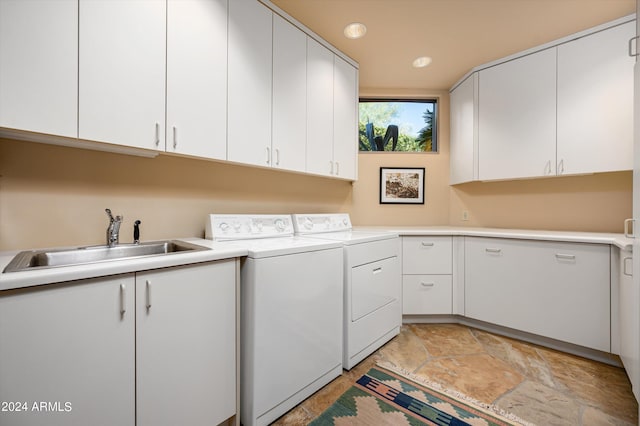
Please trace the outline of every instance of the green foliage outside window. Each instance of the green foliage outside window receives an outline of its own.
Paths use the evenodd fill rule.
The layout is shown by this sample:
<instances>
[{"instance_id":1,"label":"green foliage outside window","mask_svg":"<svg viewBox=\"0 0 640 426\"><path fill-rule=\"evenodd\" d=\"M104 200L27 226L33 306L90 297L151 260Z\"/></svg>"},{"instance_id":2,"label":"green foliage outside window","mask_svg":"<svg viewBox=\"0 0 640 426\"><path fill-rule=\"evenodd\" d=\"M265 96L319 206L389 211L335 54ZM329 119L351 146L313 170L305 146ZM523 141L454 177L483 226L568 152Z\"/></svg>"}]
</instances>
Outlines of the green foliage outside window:
<instances>
[{"instance_id":1,"label":"green foliage outside window","mask_svg":"<svg viewBox=\"0 0 640 426\"><path fill-rule=\"evenodd\" d=\"M359 151L425 152L437 152L436 128L437 104L435 100L405 100L399 101L395 100L361 99L359 106Z\"/></svg>"}]
</instances>

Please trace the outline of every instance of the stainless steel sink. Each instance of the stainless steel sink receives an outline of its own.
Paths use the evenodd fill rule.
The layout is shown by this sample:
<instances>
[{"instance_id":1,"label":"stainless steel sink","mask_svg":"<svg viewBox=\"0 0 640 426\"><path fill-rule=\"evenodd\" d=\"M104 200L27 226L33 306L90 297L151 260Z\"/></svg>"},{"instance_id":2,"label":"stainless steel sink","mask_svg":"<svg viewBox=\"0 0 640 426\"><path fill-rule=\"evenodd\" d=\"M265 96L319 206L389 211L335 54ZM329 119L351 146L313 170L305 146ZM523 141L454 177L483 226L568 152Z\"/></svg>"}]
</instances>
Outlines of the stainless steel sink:
<instances>
[{"instance_id":1,"label":"stainless steel sink","mask_svg":"<svg viewBox=\"0 0 640 426\"><path fill-rule=\"evenodd\" d=\"M102 246L94 246L60 249L50 249L30 251L24 251L17 254L2 272L14 272L44 268L67 266L149 256L166 255L191 251L208 250L207 248L185 242L169 240L136 244L121 244L114 247Z\"/></svg>"}]
</instances>

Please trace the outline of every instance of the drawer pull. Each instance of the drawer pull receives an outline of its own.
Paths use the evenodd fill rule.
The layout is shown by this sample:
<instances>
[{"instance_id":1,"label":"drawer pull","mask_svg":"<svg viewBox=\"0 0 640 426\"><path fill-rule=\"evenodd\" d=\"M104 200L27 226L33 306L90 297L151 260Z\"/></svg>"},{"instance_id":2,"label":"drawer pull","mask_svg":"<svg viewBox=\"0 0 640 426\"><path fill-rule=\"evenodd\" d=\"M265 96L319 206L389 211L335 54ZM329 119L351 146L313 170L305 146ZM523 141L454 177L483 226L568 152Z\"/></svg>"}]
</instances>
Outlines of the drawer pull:
<instances>
[{"instance_id":1,"label":"drawer pull","mask_svg":"<svg viewBox=\"0 0 640 426\"><path fill-rule=\"evenodd\" d=\"M381 273L383 268L382 267L378 267L378 268L373 269L373 274L376 274Z\"/></svg>"},{"instance_id":2,"label":"drawer pull","mask_svg":"<svg viewBox=\"0 0 640 426\"><path fill-rule=\"evenodd\" d=\"M151 283L148 279L146 282L146 307L148 310L150 309L152 305L151 298Z\"/></svg>"},{"instance_id":3,"label":"drawer pull","mask_svg":"<svg viewBox=\"0 0 640 426\"><path fill-rule=\"evenodd\" d=\"M624 264L623 271L624 275L630 276L634 276L633 275L632 267L629 268L626 266L630 264L629 260L630 261L632 261L632 257L625 257L623 260Z\"/></svg>"},{"instance_id":4,"label":"drawer pull","mask_svg":"<svg viewBox=\"0 0 640 426\"><path fill-rule=\"evenodd\" d=\"M485 250L487 253L491 253L498 254L502 252L503 251L499 248L485 248Z\"/></svg>"},{"instance_id":5,"label":"drawer pull","mask_svg":"<svg viewBox=\"0 0 640 426\"><path fill-rule=\"evenodd\" d=\"M634 231L635 220L633 219L625 219L624 224L624 234L626 238L635 238L635 229Z\"/></svg>"},{"instance_id":6,"label":"drawer pull","mask_svg":"<svg viewBox=\"0 0 640 426\"><path fill-rule=\"evenodd\" d=\"M424 287L434 287L435 283L433 282L421 282L421 285Z\"/></svg>"},{"instance_id":7,"label":"drawer pull","mask_svg":"<svg viewBox=\"0 0 640 426\"><path fill-rule=\"evenodd\" d=\"M432 247L436 244L433 242L424 242L424 241L420 244L424 247Z\"/></svg>"},{"instance_id":8,"label":"drawer pull","mask_svg":"<svg viewBox=\"0 0 640 426\"><path fill-rule=\"evenodd\" d=\"M575 260L576 256L574 255L568 254L556 253L556 258L562 260Z\"/></svg>"},{"instance_id":9,"label":"drawer pull","mask_svg":"<svg viewBox=\"0 0 640 426\"><path fill-rule=\"evenodd\" d=\"M124 284L120 284L120 313L123 317L126 311L126 287Z\"/></svg>"}]
</instances>

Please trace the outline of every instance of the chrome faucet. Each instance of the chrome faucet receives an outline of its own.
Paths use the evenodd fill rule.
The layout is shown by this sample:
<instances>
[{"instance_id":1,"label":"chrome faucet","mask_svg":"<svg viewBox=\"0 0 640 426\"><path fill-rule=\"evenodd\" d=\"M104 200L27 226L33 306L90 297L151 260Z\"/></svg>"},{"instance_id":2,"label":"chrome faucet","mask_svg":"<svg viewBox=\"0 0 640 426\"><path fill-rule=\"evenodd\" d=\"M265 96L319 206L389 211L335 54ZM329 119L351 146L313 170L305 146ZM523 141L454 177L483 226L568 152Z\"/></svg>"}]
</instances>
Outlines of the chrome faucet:
<instances>
[{"instance_id":1,"label":"chrome faucet","mask_svg":"<svg viewBox=\"0 0 640 426\"><path fill-rule=\"evenodd\" d=\"M123 219L123 216L118 215L114 218L112 214L110 209L104 209L109 217L110 222L106 232L106 238L108 247L115 247L119 242L119 229Z\"/></svg>"}]
</instances>

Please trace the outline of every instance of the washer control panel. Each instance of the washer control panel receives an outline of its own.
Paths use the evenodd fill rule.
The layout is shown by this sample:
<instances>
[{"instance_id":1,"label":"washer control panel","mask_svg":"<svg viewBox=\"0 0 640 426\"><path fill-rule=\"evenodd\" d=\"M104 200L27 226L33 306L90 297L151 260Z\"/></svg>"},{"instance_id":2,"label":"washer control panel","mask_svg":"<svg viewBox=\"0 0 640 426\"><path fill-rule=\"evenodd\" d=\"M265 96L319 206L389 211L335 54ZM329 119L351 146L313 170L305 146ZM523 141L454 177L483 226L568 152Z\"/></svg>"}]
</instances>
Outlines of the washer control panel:
<instances>
[{"instance_id":1,"label":"washer control panel","mask_svg":"<svg viewBox=\"0 0 640 426\"><path fill-rule=\"evenodd\" d=\"M349 215L346 213L338 213L334 214L292 214L294 227L297 234L311 234L329 232L334 232L347 231L352 229Z\"/></svg>"},{"instance_id":2,"label":"washer control panel","mask_svg":"<svg viewBox=\"0 0 640 426\"><path fill-rule=\"evenodd\" d=\"M238 240L245 239L290 236L294 234L294 229L292 219L290 215L254 215L216 214L209 214L207 220L205 234L205 238L219 241L224 240Z\"/></svg>"}]
</instances>

